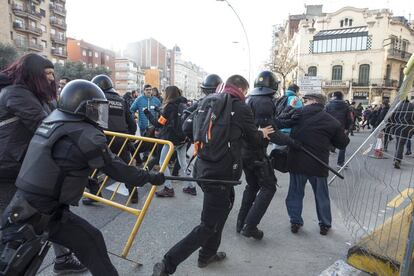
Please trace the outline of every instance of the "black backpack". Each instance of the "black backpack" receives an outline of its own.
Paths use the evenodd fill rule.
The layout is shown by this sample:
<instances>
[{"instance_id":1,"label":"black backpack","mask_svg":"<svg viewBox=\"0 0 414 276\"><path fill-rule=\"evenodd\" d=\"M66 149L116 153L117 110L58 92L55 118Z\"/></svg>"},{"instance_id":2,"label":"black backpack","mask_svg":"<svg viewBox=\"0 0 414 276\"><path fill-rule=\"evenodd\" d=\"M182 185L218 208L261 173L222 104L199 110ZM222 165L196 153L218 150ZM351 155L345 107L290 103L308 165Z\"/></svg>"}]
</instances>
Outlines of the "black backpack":
<instances>
[{"instance_id":1,"label":"black backpack","mask_svg":"<svg viewBox=\"0 0 414 276\"><path fill-rule=\"evenodd\" d=\"M285 96L279 97L279 98L275 100L275 118L278 118L282 112L283 112L287 105L288 100L288 96L284 95Z\"/></svg>"},{"instance_id":2,"label":"black backpack","mask_svg":"<svg viewBox=\"0 0 414 276\"><path fill-rule=\"evenodd\" d=\"M182 130L185 136L190 139L191 143L192 142L194 141L193 134L193 123L194 117L197 111L197 109L193 110L195 111L184 110L183 114L181 116L182 126Z\"/></svg>"},{"instance_id":3,"label":"black backpack","mask_svg":"<svg viewBox=\"0 0 414 276\"><path fill-rule=\"evenodd\" d=\"M207 96L201 101L193 117L194 152L194 155L203 160L216 162L222 159L226 154L230 152L230 125L232 114L232 106L233 100L229 94L225 93L215 93Z\"/></svg>"}]
</instances>

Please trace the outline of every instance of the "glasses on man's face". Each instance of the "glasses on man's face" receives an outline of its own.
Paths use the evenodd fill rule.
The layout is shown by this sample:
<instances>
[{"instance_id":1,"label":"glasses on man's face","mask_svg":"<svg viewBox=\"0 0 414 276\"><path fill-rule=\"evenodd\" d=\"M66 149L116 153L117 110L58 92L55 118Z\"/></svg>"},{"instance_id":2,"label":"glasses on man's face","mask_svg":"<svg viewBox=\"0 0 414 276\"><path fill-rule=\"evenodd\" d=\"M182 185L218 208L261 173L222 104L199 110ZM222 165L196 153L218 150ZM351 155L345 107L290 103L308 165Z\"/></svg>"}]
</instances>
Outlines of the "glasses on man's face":
<instances>
[{"instance_id":1,"label":"glasses on man's face","mask_svg":"<svg viewBox=\"0 0 414 276\"><path fill-rule=\"evenodd\" d=\"M144 91L152 91L152 89L150 87L149 89L145 89Z\"/></svg>"}]
</instances>

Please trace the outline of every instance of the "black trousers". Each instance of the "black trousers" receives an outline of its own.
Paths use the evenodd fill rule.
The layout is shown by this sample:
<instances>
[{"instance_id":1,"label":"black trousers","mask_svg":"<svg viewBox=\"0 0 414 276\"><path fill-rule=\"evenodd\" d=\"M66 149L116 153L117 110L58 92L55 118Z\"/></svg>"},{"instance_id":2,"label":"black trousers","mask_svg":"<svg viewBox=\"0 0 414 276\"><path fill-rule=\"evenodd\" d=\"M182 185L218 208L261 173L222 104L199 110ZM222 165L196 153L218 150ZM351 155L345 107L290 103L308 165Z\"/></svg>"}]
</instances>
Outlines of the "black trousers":
<instances>
[{"instance_id":1,"label":"black trousers","mask_svg":"<svg viewBox=\"0 0 414 276\"><path fill-rule=\"evenodd\" d=\"M194 252L201 247L199 254L199 260L205 261L216 254L221 242L222 231L228 216L232 208L234 201L234 190L233 186L224 186L213 183L209 185L202 185L201 188L204 193L203 208L201 216L201 223L197 226L183 239L175 245L165 254L164 259L166 266L167 272L171 274L174 273L178 265L186 259Z\"/></svg>"},{"instance_id":2,"label":"black trousers","mask_svg":"<svg viewBox=\"0 0 414 276\"><path fill-rule=\"evenodd\" d=\"M399 161L401 162L403 158L403 153L407 139L408 138L401 136L397 136L396 134L395 138L396 138L395 144L396 142L396 148L395 152L394 161Z\"/></svg>"},{"instance_id":3,"label":"black trousers","mask_svg":"<svg viewBox=\"0 0 414 276\"><path fill-rule=\"evenodd\" d=\"M15 182L17 178L19 171L18 169L11 169L7 170L0 170L0 226L1 224L1 215L4 211L10 202L14 195L17 189L15 185Z\"/></svg>"},{"instance_id":4,"label":"black trousers","mask_svg":"<svg viewBox=\"0 0 414 276\"><path fill-rule=\"evenodd\" d=\"M242 200L241 205L238 216L238 224L243 225L245 224L250 227L257 227L265 213L273 198L276 191L276 184L274 180L265 181L265 179L261 179L262 177L259 172L257 168L253 166L244 166L243 170L245 174L247 184L244 191Z\"/></svg>"},{"instance_id":5,"label":"black trousers","mask_svg":"<svg viewBox=\"0 0 414 276\"><path fill-rule=\"evenodd\" d=\"M107 276L118 275L118 274L109 257L102 233L88 222L75 214L68 210L65 210L62 215L61 219L50 222L48 228L50 234L49 239L52 242L63 246L70 249L76 256L82 264L86 266L93 275L100 276L100 275Z\"/></svg>"}]
</instances>

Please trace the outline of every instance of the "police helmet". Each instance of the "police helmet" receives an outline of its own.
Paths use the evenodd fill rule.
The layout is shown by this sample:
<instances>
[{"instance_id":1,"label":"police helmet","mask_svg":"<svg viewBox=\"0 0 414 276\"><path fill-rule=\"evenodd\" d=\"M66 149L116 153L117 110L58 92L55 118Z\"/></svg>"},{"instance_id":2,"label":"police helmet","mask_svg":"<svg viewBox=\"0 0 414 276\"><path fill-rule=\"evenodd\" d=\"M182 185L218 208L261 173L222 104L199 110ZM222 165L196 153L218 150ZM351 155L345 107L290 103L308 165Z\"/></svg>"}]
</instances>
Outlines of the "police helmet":
<instances>
[{"instance_id":1,"label":"police helmet","mask_svg":"<svg viewBox=\"0 0 414 276\"><path fill-rule=\"evenodd\" d=\"M276 77L272 72L268 71L262 71L257 77L255 80L254 85L254 89L248 94L251 95L272 95L276 93L278 89L278 86L279 82Z\"/></svg>"},{"instance_id":2,"label":"police helmet","mask_svg":"<svg viewBox=\"0 0 414 276\"><path fill-rule=\"evenodd\" d=\"M216 88L223 82L221 78L218 75L214 74L210 74L206 76L200 86L201 89L203 93L207 95L215 92Z\"/></svg>"},{"instance_id":3,"label":"police helmet","mask_svg":"<svg viewBox=\"0 0 414 276\"><path fill-rule=\"evenodd\" d=\"M105 95L99 87L90 81L82 80L74 80L69 83L62 89L58 105L58 109L63 112L74 115L81 115L87 120L103 128L108 128L108 102Z\"/></svg>"},{"instance_id":4,"label":"police helmet","mask_svg":"<svg viewBox=\"0 0 414 276\"><path fill-rule=\"evenodd\" d=\"M106 75L102 74L94 77L91 81L92 82L95 84L105 92L110 91L110 90L113 91L113 84L112 80Z\"/></svg>"}]
</instances>

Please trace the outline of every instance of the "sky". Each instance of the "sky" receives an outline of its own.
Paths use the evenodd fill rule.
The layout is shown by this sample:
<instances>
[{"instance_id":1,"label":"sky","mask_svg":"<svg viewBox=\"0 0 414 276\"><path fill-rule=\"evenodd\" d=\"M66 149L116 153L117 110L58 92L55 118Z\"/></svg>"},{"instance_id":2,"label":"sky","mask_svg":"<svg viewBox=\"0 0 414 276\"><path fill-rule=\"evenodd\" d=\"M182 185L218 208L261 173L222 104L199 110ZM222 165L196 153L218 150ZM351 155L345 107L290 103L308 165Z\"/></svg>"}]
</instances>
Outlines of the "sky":
<instances>
[{"instance_id":1,"label":"sky","mask_svg":"<svg viewBox=\"0 0 414 276\"><path fill-rule=\"evenodd\" d=\"M118 0L114 1L106 0L67 0L66 4L67 12L67 36L84 40L99 46L114 50L120 50L129 42L134 42L152 37L170 49L176 44L180 47L183 59L190 61L200 66L208 73L217 73L224 79L233 74L239 74L249 78L249 54L247 40L239 20L230 7L224 1L210 0ZM281 24L288 18L289 14L301 14L305 12L305 4L323 4L323 12L333 12L345 6L374 9L389 8L397 15L414 18L414 6L410 0L321 0L317 1L291 0L287 1L279 0L228 0L241 19L246 31L250 46L250 80L253 81L255 76L264 68L264 64L269 58L272 39L272 25Z\"/></svg>"}]
</instances>

